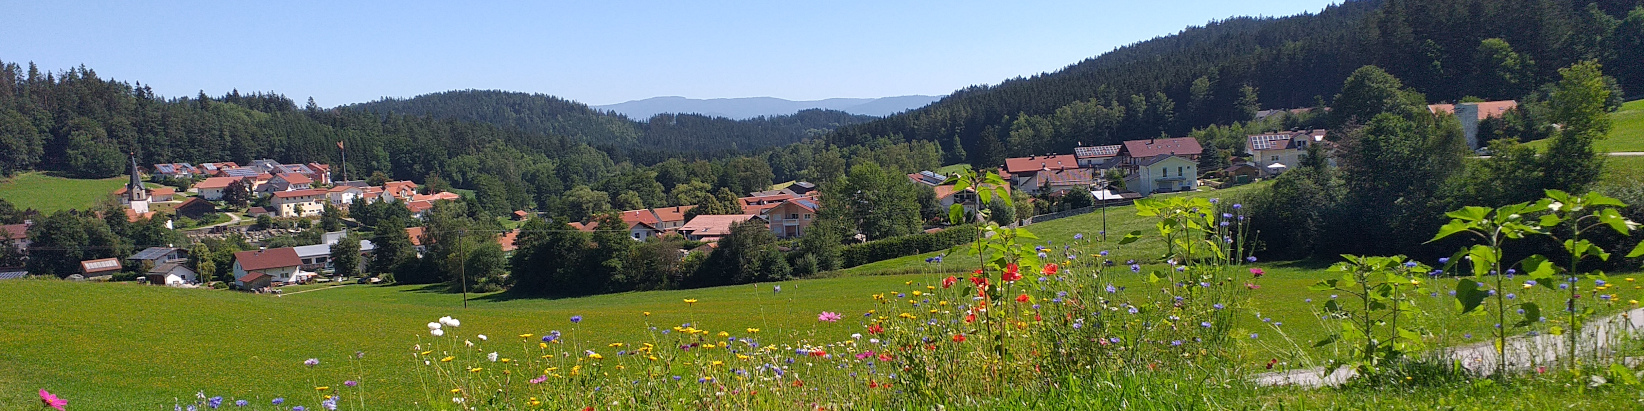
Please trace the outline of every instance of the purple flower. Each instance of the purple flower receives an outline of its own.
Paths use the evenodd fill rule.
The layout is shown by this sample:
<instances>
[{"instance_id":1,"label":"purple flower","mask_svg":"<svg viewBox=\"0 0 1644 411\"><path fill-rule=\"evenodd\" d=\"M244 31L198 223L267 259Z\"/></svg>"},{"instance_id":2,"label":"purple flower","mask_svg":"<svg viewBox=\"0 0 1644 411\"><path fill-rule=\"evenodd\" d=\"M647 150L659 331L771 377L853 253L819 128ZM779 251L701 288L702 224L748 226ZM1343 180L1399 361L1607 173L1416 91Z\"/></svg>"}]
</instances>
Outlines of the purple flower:
<instances>
[{"instance_id":1,"label":"purple flower","mask_svg":"<svg viewBox=\"0 0 1644 411\"><path fill-rule=\"evenodd\" d=\"M1438 261L1441 264L1447 264L1450 260L1450 258L1446 257L1442 257L1444 258L1439 258Z\"/></svg>"},{"instance_id":2,"label":"purple flower","mask_svg":"<svg viewBox=\"0 0 1644 411\"><path fill-rule=\"evenodd\" d=\"M358 382L353 380L348 380L344 382L344 385L349 387L353 387L357 386Z\"/></svg>"},{"instance_id":3,"label":"purple flower","mask_svg":"<svg viewBox=\"0 0 1644 411\"><path fill-rule=\"evenodd\" d=\"M244 407L248 405L249 405L248 401L244 400L238 400L234 403L236 407Z\"/></svg>"},{"instance_id":4,"label":"purple flower","mask_svg":"<svg viewBox=\"0 0 1644 411\"><path fill-rule=\"evenodd\" d=\"M207 405L211 408L215 409L221 406L223 401L223 397L219 396L209 398L207 401Z\"/></svg>"},{"instance_id":5,"label":"purple flower","mask_svg":"<svg viewBox=\"0 0 1644 411\"><path fill-rule=\"evenodd\" d=\"M1117 337L1113 337L1108 340L1112 343L1119 343L1123 340Z\"/></svg>"},{"instance_id":6,"label":"purple flower","mask_svg":"<svg viewBox=\"0 0 1644 411\"><path fill-rule=\"evenodd\" d=\"M296 406L292 408L292 411L306 411L306 407L302 406Z\"/></svg>"},{"instance_id":7,"label":"purple flower","mask_svg":"<svg viewBox=\"0 0 1644 411\"><path fill-rule=\"evenodd\" d=\"M1404 263L1405 267L1409 268L1413 268L1417 267L1418 263L1414 261L1411 261Z\"/></svg>"},{"instance_id":8,"label":"purple flower","mask_svg":"<svg viewBox=\"0 0 1644 411\"><path fill-rule=\"evenodd\" d=\"M309 358L303 362L304 365L312 367L312 366L316 366L319 364L319 360L315 358Z\"/></svg>"},{"instance_id":9,"label":"purple flower","mask_svg":"<svg viewBox=\"0 0 1644 411\"><path fill-rule=\"evenodd\" d=\"M1248 263L1254 263L1257 261L1257 257L1253 256L1250 256L1245 258Z\"/></svg>"},{"instance_id":10,"label":"purple flower","mask_svg":"<svg viewBox=\"0 0 1644 411\"><path fill-rule=\"evenodd\" d=\"M1131 271L1138 274L1141 269L1141 267L1140 266L1136 264L1132 264L1130 267Z\"/></svg>"},{"instance_id":11,"label":"purple flower","mask_svg":"<svg viewBox=\"0 0 1644 411\"><path fill-rule=\"evenodd\" d=\"M1223 304L1217 303L1212 305L1213 308L1217 310L1221 310L1225 308Z\"/></svg>"},{"instance_id":12,"label":"purple flower","mask_svg":"<svg viewBox=\"0 0 1644 411\"><path fill-rule=\"evenodd\" d=\"M1179 346L1183 344L1183 341L1181 340L1173 340L1171 343L1172 346Z\"/></svg>"},{"instance_id":13,"label":"purple flower","mask_svg":"<svg viewBox=\"0 0 1644 411\"><path fill-rule=\"evenodd\" d=\"M1260 336L1256 333L1253 333L1249 335L1251 339L1256 339Z\"/></svg>"},{"instance_id":14,"label":"purple flower","mask_svg":"<svg viewBox=\"0 0 1644 411\"><path fill-rule=\"evenodd\" d=\"M283 397L277 397L272 400L272 404L274 405L278 405L283 404L285 400L284 399Z\"/></svg>"},{"instance_id":15,"label":"purple flower","mask_svg":"<svg viewBox=\"0 0 1644 411\"><path fill-rule=\"evenodd\" d=\"M1506 299L1511 300L1516 299L1516 295L1513 293L1509 293L1505 295L1505 297Z\"/></svg>"},{"instance_id":16,"label":"purple flower","mask_svg":"<svg viewBox=\"0 0 1644 411\"><path fill-rule=\"evenodd\" d=\"M1242 204L1237 203L1233 205L1233 208L1236 210L1242 209Z\"/></svg>"},{"instance_id":17,"label":"purple flower","mask_svg":"<svg viewBox=\"0 0 1644 411\"><path fill-rule=\"evenodd\" d=\"M1210 322L1206 321L1207 322L1201 322L1201 324L1200 325L1205 328L1209 328L1213 326L1212 325Z\"/></svg>"},{"instance_id":18,"label":"purple flower","mask_svg":"<svg viewBox=\"0 0 1644 411\"><path fill-rule=\"evenodd\" d=\"M1074 235L1074 239L1077 240L1082 240L1084 237L1082 233L1077 233Z\"/></svg>"},{"instance_id":19,"label":"purple flower","mask_svg":"<svg viewBox=\"0 0 1644 411\"><path fill-rule=\"evenodd\" d=\"M1606 285L1606 281L1602 280L1595 280L1595 285L1598 286L1602 286Z\"/></svg>"},{"instance_id":20,"label":"purple flower","mask_svg":"<svg viewBox=\"0 0 1644 411\"><path fill-rule=\"evenodd\" d=\"M581 320L582 322L582 317L579 315L575 315L570 317L571 322L576 323L580 323Z\"/></svg>"},{"instance_id":21,"label":"purple flower","mask_svg":"<svg viewBox=\"0 0 1644 411\"><path fill-rule=\"evenodd\" d=\"M1110 284L1109 284L1105 286L1105 291L1108 293L1117 293L1117 289L1114 285Z\"/></svg>"}]
</instances>

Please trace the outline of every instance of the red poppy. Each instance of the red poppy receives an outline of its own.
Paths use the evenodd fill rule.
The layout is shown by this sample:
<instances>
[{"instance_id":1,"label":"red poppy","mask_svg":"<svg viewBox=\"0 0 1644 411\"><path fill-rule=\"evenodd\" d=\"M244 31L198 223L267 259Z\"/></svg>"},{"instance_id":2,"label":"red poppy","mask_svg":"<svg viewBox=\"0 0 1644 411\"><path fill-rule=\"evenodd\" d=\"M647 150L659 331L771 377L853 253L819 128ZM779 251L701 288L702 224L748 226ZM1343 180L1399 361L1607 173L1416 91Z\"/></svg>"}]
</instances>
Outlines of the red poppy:
<instances>
[{"instance_id":1,"label":"red poppy","mask_svg":"<svg viewBox=\"0 0 1644 411\"><path fill-rule=\"evenodd\" d=\"M1002 275L1002 281L1009 282L1021 279L1021 275L1018 273L1019 269L1018 265L1014 263L1011 263L1007 265L1005 272Z\"/></svg>"},{"instance_id":2,"label":"red poppy","mask_svg":"<svg viewBox=\"0 0 1644 411\"><path fill-rule=\"evenodd\" d=\"M980 276L984 275L984 270L982 269L978 269L973 272L973 274L976 276Z\"/></svg>"},{"instance_id":3,"label":"red poppy","mask_svg":"<svg viewBox=\"0 0 1644 411\"><path fill-rule=\"evenodd\" d=\"M878 388L878 383L871 380L869 382L869 388Z\"/></svg>"},{"instance_id":4,"label":"red poppy","mask_svg":"<svg viewBox=\"0 0 1644 411\"><path fill-rule=\"evenodd\" d=\"M868 330L870 334L879 334L883 332L883 327L879 324L876 323L869 326Z\"/></svg>"},{"instance_id":5,"label":"red poppy","mask_svg":"<svg viewBox=\"0 0 1644 411\"><path fill-rule=\"evenodd\" d=\"M814 351L810 351L810 356L822 357L827 355L828 354L824 351L820 350L816 350Z\"/></svg>"},{"instance_id":6,"label":"red poppy","mask_svg":"<svg viewBox=\"0 0 1644 411\"><path fill-rule=\"evenodd\" d=\"M963 335L961 334L957 334L952 337L953 342L964 342L967 338Z\"/></svg>"},{"instance_id":7,"label":"red poppy","mask_svg":"<svg viewBox=\"0 0 1644 411\"><path fill-rule=\"evenodd\" d=\"M892 360L892 357L887 353L881 353L876 357L880 361L888 361Z\"/></svg>"},{"instance_id":8,"label":"red poppy","mask_svg":"<svg viewBox=\"0 0 1644 411\"><path fill-rule=\"evenodd\" d=\"M949 288L955 284L956 284L957 280L956 276L950 276L942 280L942 284L943 288Z\"/></svg>"},{"instance_id":9,"label":"red poppy","mask_svg":"<svg viewBox=\"0 0 1644 411\"><path fill-rule=\"evenodd\" d=\"M971 277L970 279L974 285L978 286L982 286L987 284L987 279L984 277Z\"/></svg>"},{"instance_id":10,"label":"red poppy","mask_svg":"<svg viewBox=\"0 0 1644 411\"><path fill-rule=\"evenodd\" d=\"M976 315L973 313L966 315L965 320L966 323L973 323L976 319Z\"/></svg>"},{"instance_id":11,"label":"red poppy","mask_svg":"<svg viewBox=\"0 0 1644 411\"><path fill-rule=\"evenodd\" d=\"M1052 263L1047 265L1042 269L1042 273L1046 275L1055 275L1058 271L1059 268L1057 264Z\"/></svg>"},{"instance_id":12,"label":"red poppy","mask_svg":"<svg viewBox=\"0 0 1644 411\"><path fill-rule=\"evenodd\" d=\"M791 385L794 387L803 387L804 385L802 381L797 379L792 381Z\"/></svg>"},{"instance_id":13,"label":"red poppy","mask_svg":"<svg viewBox=\"0 0 1644 411\"><path fill-rule=\"evenodd\" d=\"M1030 297L1026 294L1020 294L1016 299L1016 301L1023 303L1030 301Z\"/></svg>"}]
</instances>

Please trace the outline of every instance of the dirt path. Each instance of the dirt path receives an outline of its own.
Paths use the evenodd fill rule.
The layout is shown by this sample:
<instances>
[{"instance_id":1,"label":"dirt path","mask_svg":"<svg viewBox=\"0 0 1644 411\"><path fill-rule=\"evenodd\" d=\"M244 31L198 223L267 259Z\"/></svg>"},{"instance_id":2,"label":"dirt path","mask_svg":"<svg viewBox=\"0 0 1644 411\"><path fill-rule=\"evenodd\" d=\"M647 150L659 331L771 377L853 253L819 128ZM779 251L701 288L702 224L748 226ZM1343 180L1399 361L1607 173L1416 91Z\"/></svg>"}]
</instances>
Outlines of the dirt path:
<instances>
[{"instance_id":1,"label":"dirt path","mask_svg":"<svg viewBox=\"0 0 1644 411\"><path fill-rule=\"evenodd\" d=\"M1628 334L1635 335L1644 330L1644 307L1591 321L1584 327L1578 340L1577 355L1586 358L1608 358L1613 355L1613 346ZM1527 371L1540 366L1549 366L1561 360L1560 355L1568 355L1568 336L1562 335L1539 334L1510 337L1506 345L1507 369L1511 372ZM1322 367L1311 368L1261 374L1254 379L1259 385L1294 385L1306 387L1335 386L1344 383L1356 373L1345 368L1326 376ZM1496 354L1492 340L1438 351L1431 354L1458 364L1475 375L1487 376L1495 372Z\"/></svg>"}]
</instances>

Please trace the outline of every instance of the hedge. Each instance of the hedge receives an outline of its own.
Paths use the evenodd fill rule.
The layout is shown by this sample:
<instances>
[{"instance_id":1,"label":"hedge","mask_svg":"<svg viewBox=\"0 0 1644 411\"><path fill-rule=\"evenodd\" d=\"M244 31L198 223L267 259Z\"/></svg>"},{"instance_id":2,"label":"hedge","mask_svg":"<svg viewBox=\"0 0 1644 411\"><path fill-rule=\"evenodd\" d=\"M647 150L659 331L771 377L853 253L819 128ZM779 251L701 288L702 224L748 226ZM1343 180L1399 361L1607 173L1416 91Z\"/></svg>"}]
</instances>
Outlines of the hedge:
<instances>
[{"instance_id":1,"label":"hedge","mask_svg":"<svg viewBox=\"0 0 1644 411\"><path fill-rule=\"evenodd\" d=\"M895 237L844 247L841 251L842 269L894 258L947 249L957 245L969 243L975 239L978 231L974 225L962 225L948 228L939 232L918 234Z\"/></svg>"}]
</instances>

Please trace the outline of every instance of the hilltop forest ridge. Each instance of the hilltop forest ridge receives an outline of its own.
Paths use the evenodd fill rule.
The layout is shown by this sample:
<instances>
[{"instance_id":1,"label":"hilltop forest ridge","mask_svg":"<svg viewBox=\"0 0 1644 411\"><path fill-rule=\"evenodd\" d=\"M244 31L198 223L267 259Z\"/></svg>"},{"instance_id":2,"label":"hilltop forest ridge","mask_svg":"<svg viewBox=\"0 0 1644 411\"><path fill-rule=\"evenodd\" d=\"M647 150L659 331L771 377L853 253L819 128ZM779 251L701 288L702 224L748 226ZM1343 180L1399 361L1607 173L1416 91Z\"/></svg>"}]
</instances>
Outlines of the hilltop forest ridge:
<instances>
[{"instance_id":1,"label":"hilltop forest ridge","mask_svg":"<svg viewBox=\"0 0 1644 411\"><path fill-rule=\"evenodd\" d=\"M882 117L921 107L939 100L940 96L909 95L883 98L833 98L820 100L796 101L770 97L696 99L676 96L656 97L607 105L592 106L597 109L618 112L631 118L642 119L665 113L692 113L736 119L747 119L764 116L790 115L797 112L810 109L836 110L858 115Z\"/></svg>"}]
</instances>

